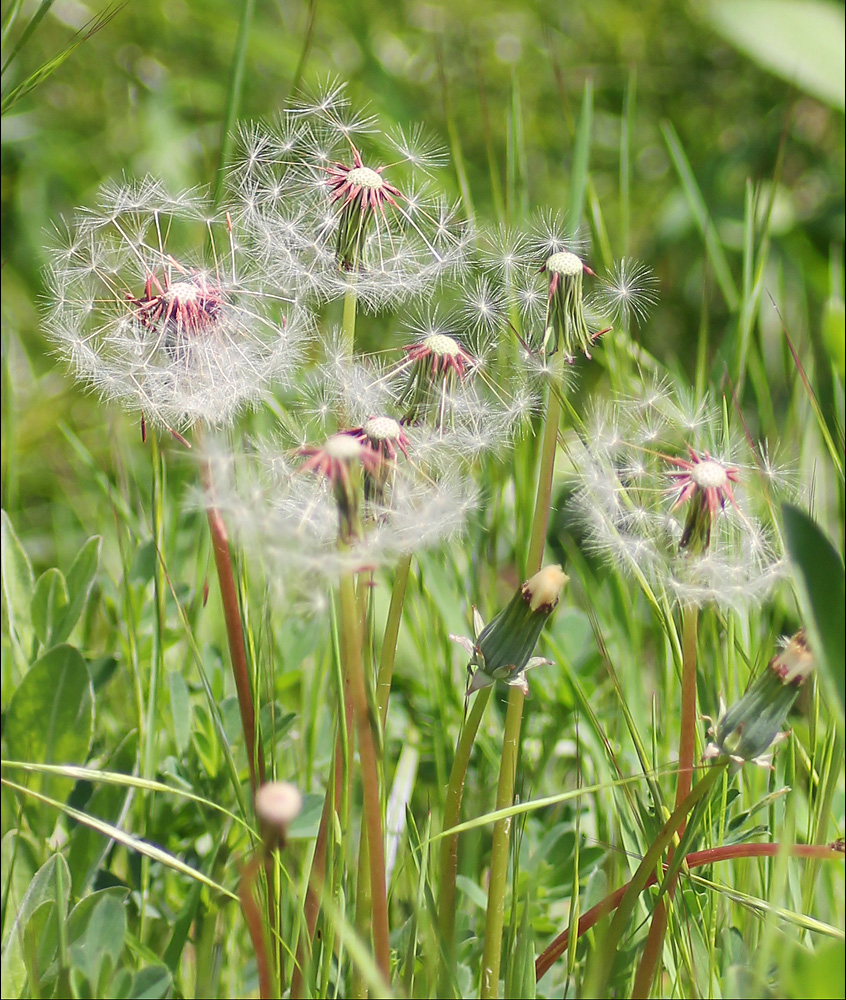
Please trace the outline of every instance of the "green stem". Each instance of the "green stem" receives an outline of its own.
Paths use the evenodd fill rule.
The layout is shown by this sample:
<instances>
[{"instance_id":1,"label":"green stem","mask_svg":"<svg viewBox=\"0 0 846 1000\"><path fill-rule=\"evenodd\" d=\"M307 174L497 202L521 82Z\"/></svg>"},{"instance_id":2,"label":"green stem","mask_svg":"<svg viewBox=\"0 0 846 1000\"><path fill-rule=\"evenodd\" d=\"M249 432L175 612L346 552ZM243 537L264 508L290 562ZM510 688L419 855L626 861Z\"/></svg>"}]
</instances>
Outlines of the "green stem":
<instances>
[{"instance_id":1,"label":"green stem","mask_svg":"<svg viewBox=\"0 0 846 1000\"><path fill-rule=\"evenodd\" d=\"M376 696L378 712L383 730L385 726L399 631L412 558L411 553L402 557L396 569L392 591L390 604L380 656L380 660L376 686Z\"/></svg>"},{"instance_id":2,"label":"green stem","mask_svg":"<svg viewBox=\"0 0 846 1000\"><path fill-rule=\"evenodd\" d=\"M153 648L147 698L144 739L143 778L152 779L155 775L159 711L158 698L161 677L164 669L164 641L166 618L165 602L167 587L164 559L164 499L165 487L164 464L157 431L153 429L150 433L152 473L152 527L156 558L154 574L154 586L156 627L153 634ZM141 929L139 937L143 942L149 879L149 858L141 857Z\"/></svg>"},{"instance_id":3,"label":"green stem","mask_svg":"<svg viewBox=\"0 0 846 1000\"><path fill-rule=\"evenodd\" d=\"M541 450L537 493L526 565L526 578L530 577L540 570L542 562L548 525L555 457L561 411L561 405L557 392L550 386Z\"/></svg>"},{"instance_id":4,"label":"green stem","mask_svg":"<svg viewBox=\"0 0 846 1000\"><path fill-rule=\"evenodd\" d=\"M498 820L494 827L483 958L481 996L485 1000L497 997L500 971L511 820ZM561 407L559 396L552 383L549 388L538 475L538 485L526 566L526 578L531 577L541 569L548 525ZM496 802L496 810L509 807L513 801L522 718L525 696L520 687L510 687ZM559 351L555 375L562 363Z\"/></svg>"},{"instance_id":5,"label":"green stem","mask_svg":"<svg viewBox=\"0 0 846 1000\"><path fill-rule=\"evenodd\" d=\"M675 803L676 808L686 798L691 789L694 763L696 731L697 651L698 611L695 606L685 607L683 614L681 724L679 743L679 769Z\"/></svg>"},{"instance_id":6,"label":"green stem","mask_svg":"<svg viewBox=\"0 0 846 1000\"><path fill-rule=\"evenodd\" d=\"M487 687L477 693L460 734L446 792L442 830L447 831L458 825L466 775L475 738L485 709L490 699L494 687ZM443 967L445 981L441 985L441 994L445 995L448 989L449 975L454 968L454 948L456 885L458 850L458 834L449 834L443 837L441 845L441 882L438 912L439 916L442 946L445 953Z\"/></svg>"},{"instance_id":7,"label":"green stem","mask_svg":"<svg viewBox=\"0 0 846 1000\"><path fill-rule=\"evenodd\" d=\"M355 292L350 287L345 294L343 307L342 330L343 343L345 354L351 358L354 352L357 300Z\"/></svg>"},{"instance_id":8,"label":"green stem","mask_svg":"<svg viewBox=\"0 0 846 1000\"><path fill-rule=\"evenodd\" d=\"M368 849L368 863L371 891L373 943L376 961L383 976L390 981L390 955L382 814L376 751L373 738L362 659L362 633L356 598L354 577L346 572L340 579L340 606L342 658L345 674L349 678L353 709L359 743Z\"/></svg>"},{"instance_id":9,"label":"green stem","mask_svg":"<svg viewBox=\"0 0 846 1000\"><path fill-rule=\"evenodd\" d=\"M507 878L511 819L498 821L494 825L483 958L481 995L482 1000L498 997L499 976ZM523 710L525 695L520 688L510 687L503 743L503 748L495 808L499 810L512 805Z\"/></svg>"},{"instance_id":10,"label":"green stem","mask_svg":"<svg viewBox=\"0 0 846 1000\"><path fill-rule=\"evenodd\" d=\"M239 24L223 122L222 126L220 155L214 189L214 205L218 204L222 193L226 169L230 157L234 139L235 124L238 114L243 84L247 45L254 12L255 0L244 0Z\"/></svg>"}]
</instances>

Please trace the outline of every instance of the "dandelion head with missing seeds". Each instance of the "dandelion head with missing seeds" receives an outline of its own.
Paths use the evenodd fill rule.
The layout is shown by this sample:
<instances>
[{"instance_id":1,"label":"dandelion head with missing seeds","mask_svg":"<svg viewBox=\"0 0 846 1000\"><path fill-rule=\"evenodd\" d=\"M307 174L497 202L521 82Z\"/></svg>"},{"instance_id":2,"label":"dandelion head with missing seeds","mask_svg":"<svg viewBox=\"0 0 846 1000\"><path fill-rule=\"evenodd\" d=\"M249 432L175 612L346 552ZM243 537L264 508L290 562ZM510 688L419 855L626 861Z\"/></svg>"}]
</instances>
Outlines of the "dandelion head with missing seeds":
<instances>
[{"instance_id":1,"label":"dandelion head with missing seeds","mask_svg":"<svg viewBox=\"0 0 846 1000\"><path fill-rule=\"evenodd\" d=\"M159 181L148 179L104 186L97 209L80 211L66 230L61 245L52 250L48 278L50 308L47 318L48 332L76 374L108 400L115 400L175 433L199 422L214 426L229 425L240 410L255 405L274 383L289 382L299 365L308 324L303 310L291 301L266 293L249 253L244 250L228 216L214 214L203 198L192 192L170 195Z\"/></svg>"},{"instance_id":2,"label":"dandelion head with missing seeds","mask_svg":"<svg viewBox=\"0 0 846 1000\"><path fill-rule=\"evenodd\" d=\"M593 346L601 337L618 328L626 329L634 322L643 322L657 297L655 279L650 269L629 258L618 260L606 273L598 274L587 262L587 242L578 231L569 226L565 217L558 213L544 212L538 214L530 231L525 233L503 229L486 234L482 242L483 266L497 275L503 286L505 295L521 319L522 337L527 350L542 368L549 357L560 351L571 364L579 353L590 359Z\"/></svg>"},{"instance_id":3,"label":"dandelion head with missing seeds","mask_svg":"<svg viewBox=\"0 0 846 1000\"><path fill-rule=\"evenodd\" d=\"M588 546L646 586L665 591L684 605L716 604L726 608L739 608L762 600L784 575L785 566L773 515L774 505L790 488L790 476L771 462L765 447L751 444L743 427L732 427L728 408L713 405L710 400L691 401L662 381L642 386L635 395L596 407L586 426L582 441L572 452L576 489L568 507L572 516L584 529Z\"/></svg>"},{"instance_id":4,"label":"dandelion head with missing seeds","mask_svg":"<svg viewBox=\"0 0 846 1000\"><path fill-rule=\"evenodd\" d=\"M276 126L251 125L240 132L240 154L231 177L233 193L257 251L263 255L271 271L306 294L325 301L353 292L366 308L374 310L424 292L461 267L466 256L469 234L454 204L437 191L431 172L444 163L444 151L419 128L382 130L373 116L357 114L341 86L330 86L284 112Z\"/></svg>"},{"instance_id":5,"label":"dandelion head with missing seeds","mask_svg":"<svg viewBox=\"0 0 846 1000\"><path fill-rule=\"evenodd\" d=\"M258 442L254 451L235 454L223 450L209 455L214 471L215 492L201 501L219 510L244 550L265 564L270 579L289 596L313 611L343 573L373 571L419 549L435 545L459 533L476 503L476 493L469 479L456 472L433 478L416 458L416 433L385 414L372 417L361 426L338 432L311 444L289 447L270 441Z\"/></svg>"}]
</instances>

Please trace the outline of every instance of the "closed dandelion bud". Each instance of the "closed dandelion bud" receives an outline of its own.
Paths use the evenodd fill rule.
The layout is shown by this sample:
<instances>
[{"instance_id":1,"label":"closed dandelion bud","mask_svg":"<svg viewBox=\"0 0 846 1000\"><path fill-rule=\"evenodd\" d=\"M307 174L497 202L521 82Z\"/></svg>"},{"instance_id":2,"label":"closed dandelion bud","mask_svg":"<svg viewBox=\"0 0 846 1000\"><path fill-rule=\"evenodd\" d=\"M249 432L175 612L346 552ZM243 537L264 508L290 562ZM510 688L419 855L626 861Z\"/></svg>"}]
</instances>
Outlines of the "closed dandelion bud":
<instances>
[{"instance_id":1,"label":"closed dandelion bud","mask_svg":"<svg viewBox=\"0 0 846 1000\"><path fill-rule=\"evenodd\" d=\"M713 740L705 750L705 760L728 756L737 765L750 761L767 766L769 762L766 752L782 736L780 730L803 684L814 668L813 658L803 628L791 638L781 652L772 658L766 668L739 701L721 713L712 730Z\"/></svg>"},{"instance_id":2,"label":"closed dandelion bud","mask_svg":"<svg viewBox=\"0 0 846 1000\"><path fill-rule=\"evenodd\" d=\"M501 680L528 693L528 685L525 675L526 671L538 665L551 663L546 658L531 656L544 625L556 606L561 592L568 578L557 564L544 568L522 584L509 603L488 625L484 625L478 613L474 611L475 641L468 638L450 635L471 655L467 670L474 671L468 690L468 694Z\"/></svg>"}]
</instances>

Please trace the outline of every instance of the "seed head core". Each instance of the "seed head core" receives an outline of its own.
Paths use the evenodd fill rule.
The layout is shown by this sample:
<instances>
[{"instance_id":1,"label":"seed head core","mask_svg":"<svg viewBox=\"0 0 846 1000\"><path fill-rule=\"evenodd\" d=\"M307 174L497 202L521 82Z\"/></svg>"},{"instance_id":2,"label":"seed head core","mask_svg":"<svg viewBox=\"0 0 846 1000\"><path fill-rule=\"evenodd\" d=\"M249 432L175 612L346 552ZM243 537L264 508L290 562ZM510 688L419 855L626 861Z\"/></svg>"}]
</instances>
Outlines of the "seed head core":
<instances>
[{"instance_id":1,"label":"seed head core","mask_svg":"<svg viewBox=\"0 0 846 1000\"><path fill-rule=\"evenodd\" d=\"M400 438L403 434L402 428L398 421L386 416L370 417L364 424L362 429L364 433L373 442L395 441Z\"/></svg>"},{"instance_id":2,"label":"seed head core","mask_svg":"<svg viewBox=\"0 0 846 1000\"><path fill-rule=\"evenodd\" d=\"M328 438L324 444L322 451L331 459L344 462L350 462L360 458L364 447L361 442L349 434L339 433Z\"/></svg>"},{"instance_id":3,"label":"seed head core","mask_svg":"<svg viewBox=\"0 0 846 1000\"><path fill-rule=\"evenodd\" d=\"M705 460L694 464L690 472L690 477L701 489L724 489L730 481L726 469L718 462L711 460Z\"/></svg>"},{"instance_id":4,"label":"seed head core","mask_svg":"<svg viewBox=\"0 0 846 1000\"><path fill-rule=\"evenodd\" d=\"M571 277L583 273L584 267L582 260L574 254L567 251L561 251L550 256L547 260L545 266L546 271L552 274L557 274L566 277Z\"/></svg>"},{"instance_id":5,"label":"seed head core","mask_svg":"<svg viewBox=\"0 0 846 1000\"><path fill-rule=\"evenodd\" d=\"M462 353L462 349L455 339L445 334L431 334L425 338L422 343L425 348L429 350L432 354L443 357L456 358Z\"/></svg>"},{"instance_id":6,"label":"seed head core","mask_svg":"<svg viewBox=\"0 0 846 1000\"><path fill-rule=\"evenodd\" d=\"M378 172L366 166L361 166L350 169L347 173L346 178L347 182L350 186L359 187L369 190L378 191L382 189L385 182Z\"/></svg>"}]
</instances>

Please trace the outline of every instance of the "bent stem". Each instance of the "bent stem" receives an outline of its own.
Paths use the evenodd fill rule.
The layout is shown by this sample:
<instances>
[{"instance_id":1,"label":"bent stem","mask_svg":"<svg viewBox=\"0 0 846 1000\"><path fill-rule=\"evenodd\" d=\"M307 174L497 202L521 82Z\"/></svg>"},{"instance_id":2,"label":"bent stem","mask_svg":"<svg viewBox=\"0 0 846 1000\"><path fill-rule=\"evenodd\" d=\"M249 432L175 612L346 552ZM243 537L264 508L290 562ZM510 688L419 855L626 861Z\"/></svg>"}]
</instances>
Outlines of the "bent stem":
<instances>
[{"instance_id":1,"label":"bent stem","mask_svg":"<svg viewBox=\"0 0 846 1000\"><path fill-rule=\"evenodd\" d=\"M681 718L681 726L679 744L679 767L675 802L676 808L686 797L691 789L695 746L696 720L696 677L698 610L694 605L683 610L683 644ZM633 999L648 996L662 951L668 924L668 907L672 900L679 874L668 885L666 897L659 900L653 911L650 927L635 977L632 994Z\"/></svg>"},{"instance_id":2,"label":"bent stem","mask_svg":"<svg viewBox=\"0 0 846 1000\"><path fill-rule=\"evenodd\" d=\"M685 858L685 866L689 869L713 864L722 861L746 858L775 857L783 852L793 857L821 860L842 860L843 852L829 845L787 845L776 843L738 844L708 849L688 854ZM631 885L630 881L610 894L581 916L576 929L576 940L596 924L603 917L617 908ZM558 959L568 951L570 935L569 926L548 945L536 960L536 982L540 980ZM657 874L652 871L643 887L644 891L657 883Z\"/></svg>"},{"instance_id":3,"label":"bent stem","mask_svg":"<svg viewBox=\"0 0 846 1000\"><path fill-rule=\"evenodd\" d=\"M345 675L349 681L360 754L368 851L367 865L370 880L374 953L379 968L386 980L390 981L390 956L382 814L376 751L372 731L362 659L362 636L353 575L345 572L340 579L340 606L342 662Z\"/></svg>"},{"instance_id":4,"label":"bent stem","mask_svg":"<svg viewBox=\"0 0 846 1000\"><path fill-rule=\"evenodd\" d=\"M501 959L511 820L498 820L494 826L483 957L481 994L482 1000L497 997ZM538 476L538 485L526 566L526 577L530 577L541 569L549 518L553 476L561 409L560 399L555 386L550 384ZM509 692L500 771L495 808L499 810L509 807L513 801L522 718L525 696L522 689L513 685Z\"/></svg>"},{"instance_id":5,"label":"bent stem","mask_svg":"<svg viewBox=\"0 0 846 1000\"><path fill-rule=\"evenodd\" d=\"M712 765L708 772L670 816L643 858L620 901L617 911L601 947L595 954L585 986L585 995L603 996L622 937L634 911L639 895L646 886L650 875L660 863L660 856L667 848L678 831L685 826L688 815L695 806L706 799L730 762L728 758L723 758ZM674 878L681 867L677 859L669 868L670 877Z\"/></svg>"}]
</instances>

